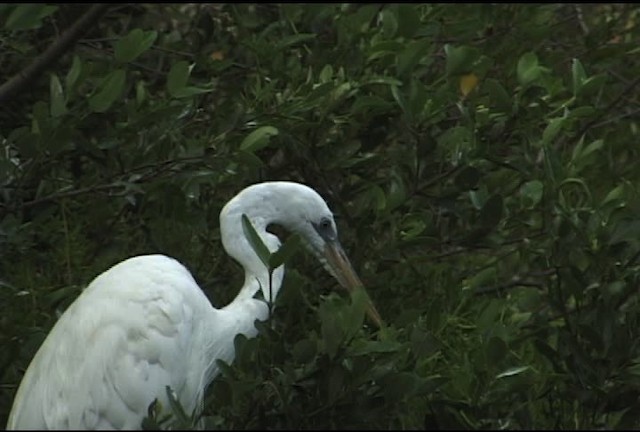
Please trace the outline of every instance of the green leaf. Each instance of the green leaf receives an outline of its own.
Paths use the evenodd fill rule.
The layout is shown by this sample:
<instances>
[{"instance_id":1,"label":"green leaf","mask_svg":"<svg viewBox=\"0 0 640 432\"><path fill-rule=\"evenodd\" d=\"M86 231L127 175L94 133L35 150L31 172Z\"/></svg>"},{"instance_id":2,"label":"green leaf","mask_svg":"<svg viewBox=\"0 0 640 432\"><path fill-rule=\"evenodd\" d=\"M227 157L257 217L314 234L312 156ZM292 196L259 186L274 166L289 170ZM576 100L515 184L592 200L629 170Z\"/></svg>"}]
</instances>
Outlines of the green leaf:
<instances>
[{"instance_id":1,"label":"green leaf","mask_svg":"<svg viewBox=\"0 0 640 432\"><path fill-rule=\"evenodd\" d=\"M625 195L625 189L624 184L620 184L617 186L609 191L605 198L603 200L601 205L603 206L611 202L617 201L624 197Z\"/></svg>"},{"instance_id":2,"label":"green leaf","mask_svg":"<svg viewBox=\"0 0 640 432\"><path fill-rule=\"evenodd\" d=\"M155 30L145 31L138 29L133 29L125 36L116 41L114 48L115 54L115 59L119 62L125 63L132 61L151 47L157 38L157 33Z\"/></svg>"},{"instance_id":3,"label":"green leaf","mask_svg":"<svg viewBox=\"0 0 640 432\"><path fill-rule=\"evenodd\" d=\"M527 52L521 56L518 62L517 67L517 77L520 84L524 86L538 79L540 75L541 71L536 54L532 52Z\"/></svg>"},{"instance_id":4,"label":"green leaf","mask_svg":"<svg viewBox=\"0 0 640 432\"><path fill-rule=\"evenodd\" d=\"M142 430L159 430L161 429L159 420L157 422L157 418L162 409L161 404L156 397L147 409L147 416L144 417L141 423Z\"/></svg>"},{"instance_id":5,"label":"green leaf","mask_svg":"<svg viewBox=\"0 0 640 432\"><path fill-rule=\"evenodd\" d=\"M262 148L266 147L269 143L271 137L279 134L279 130L272 126L262 126L253 131L248 135L244 138L240 145L240 149L246 151L250 152L254 152Z\"/></svg>"},{"instance_id":6,"label":"green leaf","mask_svg":"<svg viewBox=\"0 0 640 432\"><path fill-rule=\"evenodd\" d=\"M179 61L172 66L170 71L168 75L166 87L172 97L179 97L181 91L186 87L192 68L187 61Z\"/></svg>"},{"instance_id":7,"label":"green leaf","mask_svg":"<svg viewBox=\"0 0 640 432\"><path fill-rule=\"evenodd\" d=\"M297 233L293 233L287 240L279 249L270 256L269 261L269 269L276 269L281 265L287 262L290 258L295 252L299 251L299 247L301 243L301 237Z\"/></svg>"},{"instance_id":8,"label":"green leaf","mask_svg":"<svg viewBox=\"0 0 640 432\"><path fill-rule=\"evenodd\" d=\"M315 340L306 339L302 339L295 344L292 350L292 355L294 360L299 363L307 363L311 362L314 358L316 354L317 350L317 344Z\"/></svg>"},{"instance_id":9,"label":"green leaf","mask_svg":"<svg viewBox=\"0 0 640 432\"><path fill-rule=\"evenodd\" d=\"M214 89L212 88L205 88L189 86L177 90L172 96L178 98L187 98L198 94L202 94L210 92Z\"/></svg>"},{"instance_id":10,"label":"green leaf","mask_svg":"<svg viewBox=\"0 0 640 432\"><path fill-rule=\"evenodd\" d=\"M597 74L583 81L579 92L579 96L584 97L588 97L599 91L603 87L607 80L607 75L603 74Z\"/></svg>"},{"instance_id":11,"label":"green leaf","mask_svg":"<svg viewBox=\"0 0 640 432\"><path fill-rule=\"evenodd\" d=\"M394 105L387 100L377 96L371 95L361 95L356 98L350 110L351 115L366 114L373 117L374 115L388 112L394 109Z\"/></svg>"},{"instance_id":12,"label":"green leaf","mask_svg":"<svg viewBox=\"0 0 640 432\"><path fill-rule=\"evenodd\" d=\"M364 321L366 307L371 301L363 287L359 287L350 292L351 304L346 315L344 324L347 337L351 338L362 328Z\"/></svg>"},{"instance_id":13,"label":"green leaf","mask_svg":"<svg viewBox=\"0 0 640 432\"><path fill-rule=\"evenodd\" d=\"M410 118L412 114L409 108L406 100L404 96L399 87L395 85L391 85L391 89L392 95L394 99L405 114Z\"/></svg>"},{"instance_id":14,"label":"green leaf","mask_svg":"<svg viewBox=\"0 0 640 432\"><path fill-rule=\"evenodd\" d=\"M422 38L421 40L413 41L406 45L405 49L398 55L396 64L398 76L402 76L411 72L413 69L424 56L427 50L431 45L430 41Z\"/></svg>"},{"instance_id":15,"label":"green leaf","mask_svg":"<svg viewBox=\"0 0 640 432\"><path fill-rule=\"evenodd\" d=\"M246 238L259 258L266 268L269 268L269 262L271 254L269 250L262 240L262 239L256 231L248 217L243 213L242 220L243 232Z\"/></svg>"},{"instance_id":16,"label":"green leaf","mask_svg":"<svg viewBox=\"0 0 640 432\"><path fill-rule=\"evenodd\" d=\"M480 211L479 219L480 225L486 228L490 228L495 226L501 221L504 206L503 205L503 200L501 194L494 194L486 201L484 205Z\"/></svg>"},{"instance_id":17,"label":"green leaf","mask_svg":"<svg viewBox=\"0 0 640 432\"><path fill-rule=\"evenodd\" d=\"M306 41L311 40L316 38L316 33L304 33L287 36L282 39L277 43L276 48L279 51L292 46Z\"/></svg>"},{"instance_id":18,"label":"green leaf","mask_svg":"<svg viewBox=\"0 0 640 432\"><path fill-rule=\"evenodd\" d=\"M386 197L384 191L378 185L372 184L367 190L364 196L368 198L370 202L374 204L374 208L379 211L384 209L386 206Z\"/></svg>"},{"instance_id":19,"label":"green leaf","mask_svg":"<svg viewBox=\"0 0 640 432\"><path fill-rule=\"evenodd\" d=\"M596 114L598 111L595 107L587 105L583 106L581 106L576 108L569 112L569 117L573 119L580 118L588 118Z\"/></svg>"},{"instance_id":20,"label":"green leaf","mask_svg":"<svg viewBox=\"0 0 640 432\"><path fill-rule=\"evenodd\" d=\"M321 83L325 83L330 82L333 77L333 70L332 65L328 64L324 66L319 75L319 80Z\"/></svg>"},{"instance_id":21,"label":"green leaf","mask_svg":"<svg viewBox=\"0 0 640 432\"><path fill-rule=\"evenodd\" d=\"M394 11L390 9L384 9L380 14L380 20L382 25L381 32L381 36L387 39L390 39L394 37L398 29L398 21Z\"/></svg>"},{"instance_id":22,"label":"green leaf","mask_svg":"<svg viewBox=\"0 0 640 432\"><path fill-rule=\"evenodd\" d=\"M394 173L389 180L389 187L388 192L386 196L386 205L385 209L388 211L392 211L398 206L405 202L407 198L407 191L401 176Z\"/></svg>"},{"instance_id":23,"label":"green leaf","mask_svg":"<svg viewBox=\"0 0 640 432\"><path fill-rule=\"evenodd\" d=\"M65 85L68 95L72 91L82 71L82 62L78 56L74 55L71 68L69 70L65 78Z\"/></svg>"},{"instance_id":24,"label":"green leaf","mask_svg":"<svg viewBox=\"0 0 640 432\"><path fill-rule=\"evenodd\" d=\"M41 101L37 101L33 106L33 112L31 129L34 134L45 135L49 133L51 128L50 123L50 110L47 103Z\"/></svg>"},{"instance_id":25,"label":"green leaf","mask_svg":"<svg viewBox=\"0 0 640 432\"><path fill-rule=\"evenodd\" d=\"M383 378L380 383L385 395L385 398L389 401L397 402L413 395L417 388L417 385L420 380L415 374L408 372L396 372L388 375Z\"/></svg>"},{"instance_id":26,"label":"green leaf","mask_svg":"<svg viewBox=\"0 0 640 432\"><path fill-rule=\"evenodd\" d=\"M304 102L291 104L283 110L284 114L293 115L299 114L300 111L312 109L322 104L326 97L335 87L334 82L331 81L314 86L313 90L305 96Z\"/></svg>"},{"instance_id":27,"label":"green leaf","mask_svg":"<svg viewBox=\"0 0 640 432\"><path fill-rule=\"evenodd\" d=\"M628 221L624 220L617 223L610 235L610 240L609 238L608 244L613 245L620 243L628 243L632 245L637 249L638 239L640 239L640 221Z\"/></svg>"},{"instance_id":28,"label":"green leaf","mask_svg":"<svg viewBox=\"0 0 640 432\"><path fill-rule=\"evenodd\" d=\"M538 180L533 180L526 183L520 188L520 192L525 201L524 206L529 209L531 209L537 205L541 200L543 195L544 187L543 183Z\"/></svg>"},{"instance_id":29,"label":"green leaf","mask_svg":"<svg viewBox=\"0 0 640 432\"><path fill-rule=\"evenodd\" d=\"M561 130L565 124L567 117L560 117L552 119L551 120L543 132L542 141L543 145L550 144Z\"/></svg>"},{"instance_id":30,"label":"green leaf","mask_svg":"<svg viewBox=\"0 0 640 432\"><path fill-rule=\"evenodd\" d=\"M400 343L394 340L371 341L360 339L356 339L348 348L347 353L351 356L359 356L378 353L385 353L396 352L404 346Z\"/></svg>"},{"instance_id":31,"label":"green leaf","mask_svg":"<svg viewBox=\"0 0 640 432\"><path fill-rule=\"evenodd\" d=\"M406 38L410 38L414 36L420 27L420 14L418 9L415 4L406 4L402 3L398 5L398 14L397 19L398 23L397 28L397 35Z\"/></svg>"},{"instance_id":32,"label":"green leaf","mask_svg":"<svg viewBox=\"0 0 640 432\"><path fill-rule=\"evenodd\" d=\"M466 191L472 189L476 187L480 180L481 174L479 170L471 166L466 166L455 176L454 182L460 189Z\"/></svg>"},{"instance_id":33,"label":"green leaf","mask_svg":"<svg viewBox=\"0 0 640 432\"><path fill-rule=\"evenodd\" d=\"M554 184L561 182L564 177L565 170L563 165L560 161L560 159L557 153L552 146L548 145L543 145L544 159L544 164L545 174L551 179Z\"/></svg>"},{"instance_id":34,"label":"green leaf","mask_svg":"<svg viewBox=\"0 0 640 432\"><path fill-rule=\"evenodd\" d=\"M446 74L449 76L471 73L474 62L479 58L479 50L475 48L467 46L454 47L450 44L446 44L444 48L446 56Z\"/></svg>"},{"instance_id":35,"label":"green leaf","mask_svg":"<svg viewBox=\"0 0 640 432\"><path fill-rule=\"evenodd\" d=\"M55 73L52 73L50 77L50 101L51 99L50 107L51 117L59 117L67 113L66 102L63 91L61 82Z\"/></svg>"},{"instance_id":36,"label":"green leaf","mask_svg":"<svg viewBox=\"0 0 640 432\"><path fill-rule=\"evenodd\" d=\"M530 369L530 367L528 366L521 366L519 367L512 367L497 375L496 374L496 379L502 379L500 378L510 377L521 374L522 373Z\"/></svg>"},{"instance_id":37,"label":"green leaf","mask_svg":"<svg viewBox=\"0 0 640 432\"><path fill-rule=\"evenodd\" d=\"M58 10L58 6L45 5L41 4L22 4L16 6L5 22L4 29L10 31L26 30L39 28L42 24L42 19L54 13Z\"/></svg>"},{"instance_id":38,"label":"green leaf","mask_svg":"<svg viewBox=\"0 0 640 432\"><path fill-rule=\"evenodd\" d=\"M125 84L126 74L123 69L117 69L108 74L103 80L97 91L89 100L89 105L93 112L106 112L110 107L121 95Z\"/></svg>"},{"instance_id":39,"label":"green leaf","mask_svg":"<svg viewBox=\"0 0 640 432\"><path fill-rule=\"evenodd\" d=\"M585 147L584 146L584 136L582 136L580 140L573 150L571 159L572 163L577 164L583 163L585 159L589 157L593 153L603 148L604 144L604 139L598 139L594 141Z\"/></svg>"},{"instance_id":40,"label":"green leaf","mask_svg":"<svg viewBox=\"0 0 640 432\"><path fill-rule=\"evenodd\" d=\"M352 20L356 31L361 32L366 32L370 28L370 24L375 16L377 15L379 10L379 5L370 4L368 5L363 5L359 6L353 15Z\"/></svg>"},{"instance_id":41,"label":"green leaf","mask_svg":"<svg viewBox=\"0 0 640 432\"><path fill-rule=\"evenodd\" d=\"M512 99L501 83L494 79L487 79L483 84L483 88L488 92L490 100L497 110L504 113L509 114L513 111L513 103Z\"/></svg>"},{"instance_id":42,"label":"green leaf","mask_svg":"<svg viewBox=\"0 0 640 432\"><path fill-rule=\"evenodd\" d=\"M481 270L476 273L471 277L466 280L466 284L471 288L481 288L487 285L491 285L496 283L497 277L497 271L495 267L491 266Z\"/></svg>"},{"instance_id":43,"label":"green leaf","mask_svg":"<svg viewBox=\"0 0 640 432\"><path fill-rule=\"evenodd\" d=\"M180 422L186 425L191 423L190 422L189 418L181 404L175 396L173 391L169 385L165 386L168 400L173 414L177 419Z\"/></svg>"},{"instance_id":44,"label":"green leaf","mask_svg":"<svg viewBox=\"0 0 640 432\"><path fill-rule=\"evenodd\" d=\"M573 88L572 88L574 96L578 95L586 78L586 73L580 61L576 57L572 61L572 80Z\"/></svg>"},{"instance_id":45,"label":"green leaf","mask_svg":"<svg viewBox=\"0 0 640 432\"><path fill-rule=\"evenodd\" d=\"M420 358L426 358L435 354L441 350L442 344L432 333L423 331L417 328L415 328L411 335L411 339L410 339L412 351Z\"/></svg>"},{"instance_id":46,"label":"green leaf","mask_svg":"<svg viewBox=\"0 0 640 432\"><path fill-rule=\"evenodd\" d=\"M343 368L338 365L336 365L330 369L326 382L327 386L327 397L330 402L335 402L339 398L343 388L345 379L345 372Z\"/></svg>"},{"instance_id":47,"label":"green leaf","mask_svg":"<svg viewBox=\"0 0 640 432\"><path fill-rule=\"evenodd\" d=\"M266 165L260 158L254 154L250 152L239 150L237 153L237 158L239 163L244 164L252 169L257 169L264 168Z\"/></svg>"},{"instance_id":48,"label":"green leaf","mask_svg":"<svg viewBox=\"0 0 640 432\"><path fill-rule=\"evenodd\" d=\"M399 42L395 40L382 40L371 47L368 52L367 62L392 54L396 54L405 48L405 44Z\"/></svg>"},{"instance_id":49,"label":"green leaf","mask_svg":"<svg viewBox=\"0 0 640 432\"><path fill-rule=\"evenodd\" d=\"M136 102L138 106L141 106L144 102L146 100L147 94L145 87L145 82L141 80L139 80L136 84Z\"/></svg>"},{"instance_id":50,"label":"green leaf","mask_svg":"<svg viewBox=\"0 0 640 432\"><path fill-rule=\"evenodd\" d=\"M416 217L412 217L405 221L402 226L400 233L402 240L407 241L411 240L415 238L423 232L427 227L426 223L423 221L421 216Z\"/></svg>"},{"instance_id":51,"label":"green leaf","mask_svg":"<svg viewBox=\"0 0 640 432\"><path fill-rule=\"evenodd\" d=\"M321 331L325 350L330 358L334 358L336 355L344 339L344 334L342 330L340 321L336 317L340 315L335 304L324 302L319 309L319 313L321 321Z\"/></svg>"},{"instance_id":52,"label":"green leaf","mask_svg":"<svg viewBox=\"0 0 640 432\"><path fill-rule=\"evenodd\" d=\"M487 361L487 365L493 366L499 364L506 356L508 352L508 347L502 338L494 336L489 339L486 345L486 350L485 352Z\"/></svg>"},{"instance_id":53,"label":"green leaf","mask_svg":"<svg viewBox=\"0 0 640 432\"><path fill-rule=\"evenodd\" d=\"M173 65L168 75L166 86L171 96L177 98L183 98L205 93L210 92L214 89L211 88L204 88L189 86L187 86L188 80L195 63L190 65L187 61L179 61Z\"/></svg>"},{"instance_id":54,"label":"green leaf","mask_svg":"<svg viewBox=\"0 0 640 432\"><path fill-rule=\"evenodd\" d=\"M361 83L361 86L375 84L383 84L388 85L397 86L399 87L403 85L403 82L399 80L392 77L372 77Z\"/></svg>"}]
</instances>

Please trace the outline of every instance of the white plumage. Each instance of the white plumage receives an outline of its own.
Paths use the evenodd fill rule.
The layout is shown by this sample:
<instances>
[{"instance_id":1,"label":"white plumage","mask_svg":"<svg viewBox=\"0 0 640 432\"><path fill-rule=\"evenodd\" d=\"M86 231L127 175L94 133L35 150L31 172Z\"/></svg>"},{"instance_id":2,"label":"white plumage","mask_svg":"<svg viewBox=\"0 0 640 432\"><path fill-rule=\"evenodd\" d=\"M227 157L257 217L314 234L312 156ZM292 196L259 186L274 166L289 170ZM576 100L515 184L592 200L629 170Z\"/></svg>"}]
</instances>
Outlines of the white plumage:
<instances>
[{"instance_id":1,"label":"white plumage","mask_svg":"<svg viewBox=\"0 0 640 432\"><path fill-rule=\"evenodd\" d=\"M221 236L226 251L245 268L245 283L232 303L221 309L214 308L185 267L174 259L161 255L138 256L119 263L97 277L66 310L52 329L27 369L14 400L6 429L139 429L150 404L157 398L162 407L170 407L165 386L170 386L187 412L201 409L204 390L217 374L216 359L230 363L234 357L234 338L239 332L249 337L256 336L255 320L266 320L270 309L263 299L276 298L284 275L284 265L274 271L270 287L268 273L246 239L242 227L242 214L246 214L267 247L273 252L281 245L276 236L265 231L273 222L300 234L309 248L345 288L353 289L361 284L337 241L337 233L332 214L323 199L312 189L300 184L287 182L267 182L248 187L227 203L220 215ZM380 326L380 318L371 303L368 314ZM261 289L263 300L254 297Z\"/></svg>"}]
</instances>

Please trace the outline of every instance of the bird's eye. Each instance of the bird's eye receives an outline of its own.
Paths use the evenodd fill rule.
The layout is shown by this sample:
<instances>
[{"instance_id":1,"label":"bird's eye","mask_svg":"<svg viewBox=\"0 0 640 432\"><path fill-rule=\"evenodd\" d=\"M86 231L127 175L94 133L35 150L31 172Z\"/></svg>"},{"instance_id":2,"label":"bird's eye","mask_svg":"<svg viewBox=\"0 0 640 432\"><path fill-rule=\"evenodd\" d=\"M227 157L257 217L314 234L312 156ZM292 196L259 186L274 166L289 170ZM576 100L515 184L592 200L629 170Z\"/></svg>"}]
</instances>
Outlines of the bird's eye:
<instances>
[{"instance_id":1,"label":"bird's eye","mask_svg":"<svg viewBox=\"0 0 640 432\"><path fill-rule=\"evenodd\" d=\"M324 230L328 230L331 229L332 225L330 220L328 218L324 218L320 221L320 225L319 223L320 228Z\"/></svg>"},{"instance_id":2,"label":"bird's eye","mask_svg":"<svg viewBox=\"0 0 640 432\"><path fill-rule=\"evenodd\" d=\"M312 223L313 226L317 233L326 241L330 240L335 239L336 236L331 218L327 217L323 217L318 223Z\"/></svg>"}]
</instances>

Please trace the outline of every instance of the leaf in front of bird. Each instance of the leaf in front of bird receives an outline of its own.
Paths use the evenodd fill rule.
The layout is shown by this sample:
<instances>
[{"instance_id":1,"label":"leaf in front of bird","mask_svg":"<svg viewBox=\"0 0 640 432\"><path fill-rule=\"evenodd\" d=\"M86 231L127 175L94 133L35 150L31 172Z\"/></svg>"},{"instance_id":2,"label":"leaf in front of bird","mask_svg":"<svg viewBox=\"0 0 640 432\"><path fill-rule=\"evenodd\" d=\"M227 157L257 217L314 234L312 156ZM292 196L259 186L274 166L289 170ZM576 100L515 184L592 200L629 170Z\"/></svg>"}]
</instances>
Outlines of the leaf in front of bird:
<instances>
[{"instance_id":1,"label":"leaf in front of bird","mask_svg":"<svg viewBox=\"0 0 640 432\"><path fill-rule=\"evenodd\" d=\"M242 220L243 230L245 237L248 241L255 252L265 267L269 268L269 263L271 254L269 250L262 240L258 233L256 231L251 222L245 214L242 214Z\"/></svg>"},{"instance_id":2,"label":"leaf in front of bird","mask_svg":"<svg viewBox=\"0 0 640 432\"><path fill-rule=\"evenodd\" d=\"M180 424L184 426L189 425L191 422L184 409L179 401L176 396L173 390L169 386L165 386L166 388L166 392L169 403L174 416L175 416Z\"/></svg>"},{"instance_id":3,"label":"leaf in front of bird","mask_svg":"<svg viewBox=\"0 0 640 432\"><path fill-rule=\"evenodd\" d=\"M269 269L272 270L277 268L288 261L293 254L297 251L301 241L300 235L293 233L287 240L277 251L270 255L269 262Z\"/></svg>"},{"instance_id":4,"label":"leaf in front of bird","mask_svg":"<svg viewBox=\"0 0 640 432\"><path fill-rule=\"evenodd\" d=\"M351 304L349 307L348 313L345 318L345 332L348 338L355 336L362 326L364 321L364 317L366 306L370 304L370 300L367 293L363 287L359 287L351 292Z\"/></svg>"},{"instance_id":5,"label":"leaf in front of bird","mask_svg":"<svg viewBox=\"0 0 640 432\"><path fill-rule=\"evenodd\" d=\"M331 359L335 357L344 339L343 324L343 314L345 307L339 304L340 298L331 296L319 306L318 312L321 322L321 333L325 351Z\"/></svg>"},{"instance_id":6,"label":"leaf in front of bird","mask_svg":"<svg viewBox=\"0 0 640 432\"><path fill-rule=\"evenodd\" d=\"M459 84L460 90L464 98L473 91L476 87L478 83L478 77L474 73L466 74L461 76Z\"/></svg>"},{"instance_id":7,"label":"leaf in front of bird","mask_svg":"<svg viewBox=\"0 0 640 432\"><path fill-rule=\"evenodd\" d=\"M238 378L236 371L227 363L222 360L218 359L216 359L216 365L219 369L221 374L225 377L230 379L231 380L237 380Z\"/></svg>"},{"instance_id":8,"label":"leaf in front of bird","mask_svg":"<svg viewBox=\"0 0 640 432\"><path fill-rule=\"evenodd\" d=\"M147 412L147 416L144 417L141 423L142 430L160 430L160 425L157 419L158 413L162 411L161 405L157 398L149 405Z\"/></svg>"}]
</instances>

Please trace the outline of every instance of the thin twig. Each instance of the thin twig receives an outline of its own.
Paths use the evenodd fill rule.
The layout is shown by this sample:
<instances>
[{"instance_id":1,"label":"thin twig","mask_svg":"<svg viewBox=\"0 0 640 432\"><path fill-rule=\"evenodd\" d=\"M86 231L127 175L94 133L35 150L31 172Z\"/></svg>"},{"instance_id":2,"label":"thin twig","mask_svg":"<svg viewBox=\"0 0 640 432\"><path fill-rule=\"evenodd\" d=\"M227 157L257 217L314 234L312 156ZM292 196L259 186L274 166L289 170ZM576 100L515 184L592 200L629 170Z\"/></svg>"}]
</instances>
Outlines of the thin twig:
<instances>
[{"instance_id":1,"label":"thin twig","mask_svg":"<svg viewBox=\"0 0 640 432\"><path fill-rule=\"evenodd\" d=\"M540 282L528 279L524 279L523 277L516 275L508 282L490 287L474 291L474 295L483 295L492 294L498 292L503 292L511 288L524 287L531 287L540 289L544 288L544 284ZM548 269L529 273L524 276L528 277L547 277L553 275L556 271L556 269Z\"/></svg>"},{"instance_id":2,"label":"thin twig","mask_svg":"<svg viewBox=\"0 0 640 432\"><path fill-rule=\"evenodd\" d=\"M47 202L56 201L62 198L67 198L92 193L109 191L115 189L122 189L126 187L126 183L140 184L166 171L170 170L177 165L181 163L202 163L202 157L191 157L189 158L177 159L165 161L155 164L149 164L136 167L122 173L116 177L111 178L108 183L89 186L82 188L55 192L46 196L22 203L18 206L12 208L14 211L16 208L25 209ZM148 169L152 169L151 173L142 174L139 178L134 181L123 180L135 173ZM11 208L7 205L0 204L0 207Z\"/></svg>"},{"instance_id":3,"label":"thin twig","mask_svg":"<svg viewBox=\"0 0 640 432\"><path fill-rule=\"evenodd\" d=\"M597 128L611 123L620 121L620 120L628 117L637 116L640 112L640 108L629 112L603 121L592 126L593 128Z\"/></svg>"},{"instance_id":4,"label":"thin twig","mask_svg":"<svg viewBox=\"0 0 640 432\"><path fill-rule=\"evenodd\" d=\"M578 22L581 28L583 33L585 36L589 34L589 29L584 20L582 9L583 8L579 5L574 5L574 8L576 12Z\"/></svg>"}]
</instances>

